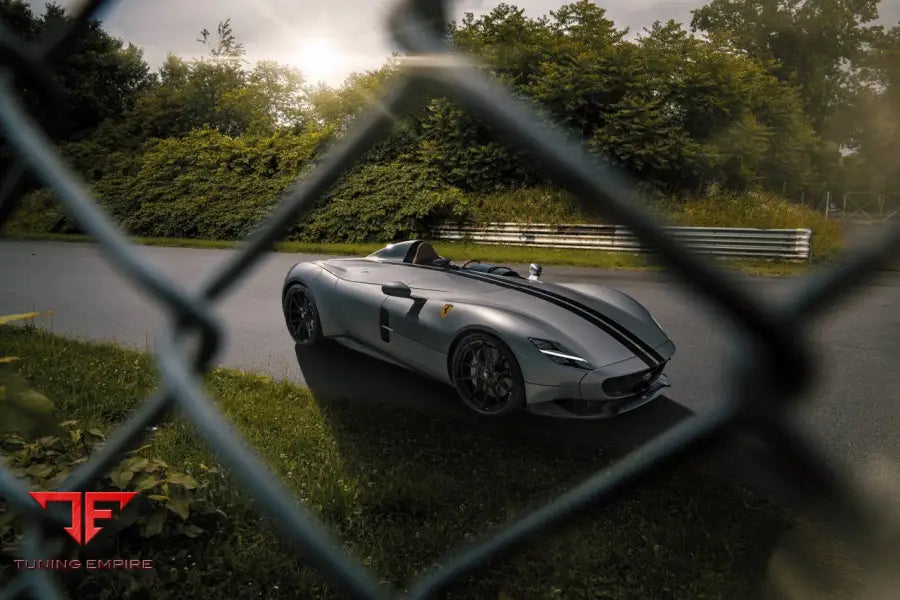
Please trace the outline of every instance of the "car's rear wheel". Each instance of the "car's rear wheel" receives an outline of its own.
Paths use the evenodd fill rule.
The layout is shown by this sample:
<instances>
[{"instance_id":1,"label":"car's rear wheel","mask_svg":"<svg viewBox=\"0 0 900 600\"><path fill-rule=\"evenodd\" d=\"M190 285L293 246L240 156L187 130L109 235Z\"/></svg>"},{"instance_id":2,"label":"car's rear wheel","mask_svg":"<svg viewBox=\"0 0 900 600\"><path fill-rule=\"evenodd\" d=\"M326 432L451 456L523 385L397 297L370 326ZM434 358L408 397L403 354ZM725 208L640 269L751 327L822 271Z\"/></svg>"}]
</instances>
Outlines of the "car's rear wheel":
<instances>
[{"instance_id":1,"label":"car's rear wheel","mask_svg":"<svg viewBox=\"0 0 900 600\"><path fill-rule=\"evenodd\" d=\"M470 409L479 414L492 417L506 417L522 409L525 403L524 380L517 360L507 345L494 336L480 332L466 335L456 346L452 355L451 368L452 381L461 399Z\"/></svg>"},{"instance_id":2,"label":"car's rear wheel","mask_svg":"<svg viewBox=\"0 0 900 600\"><path fill-rule=\"evenodd\" d=\"M304 346L308 346L318 343L322 338L322 333L319 315L312 293L307 287L298 283L290 285L284 296L283 309L288 330L295 342Z\"/></svg>"}]
</instances>

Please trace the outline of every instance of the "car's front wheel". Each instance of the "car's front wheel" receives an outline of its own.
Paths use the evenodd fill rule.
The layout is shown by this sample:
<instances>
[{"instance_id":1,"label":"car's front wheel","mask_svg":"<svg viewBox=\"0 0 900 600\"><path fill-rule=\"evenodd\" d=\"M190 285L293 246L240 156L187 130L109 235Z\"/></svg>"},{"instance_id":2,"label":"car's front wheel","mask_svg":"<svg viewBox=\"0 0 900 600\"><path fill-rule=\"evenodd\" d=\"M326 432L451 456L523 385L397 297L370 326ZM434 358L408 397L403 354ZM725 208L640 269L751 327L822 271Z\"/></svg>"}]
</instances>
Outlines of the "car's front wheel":
<instances>
[{"instance_id":1,"label":"car's front wheel","mask_svg":"<svg viewBox=\"0 0 900 600\"><path fill-rule=\"evenodd\" d=\"M462 338L456 346L452 355L451 368L452 381L462 401L472 410L481 415L493 417L506 417L522 409L525 404L524 380L518 362L509 347L495 336L479 332L469 334Z\"/></svg>"},{"instance_id":2,"label":"car's front wheel","mask_svg":"<svg viewBox=\"0 0 900 600\"><path fill-rule=\"evenodd\" d=\"M290 285L283 298L283 310L288 330L295 342L301 345L310 346L322 340L322 333L319 315L312 293L307 287L298 283Z\"/></svg>"}]
</instances>

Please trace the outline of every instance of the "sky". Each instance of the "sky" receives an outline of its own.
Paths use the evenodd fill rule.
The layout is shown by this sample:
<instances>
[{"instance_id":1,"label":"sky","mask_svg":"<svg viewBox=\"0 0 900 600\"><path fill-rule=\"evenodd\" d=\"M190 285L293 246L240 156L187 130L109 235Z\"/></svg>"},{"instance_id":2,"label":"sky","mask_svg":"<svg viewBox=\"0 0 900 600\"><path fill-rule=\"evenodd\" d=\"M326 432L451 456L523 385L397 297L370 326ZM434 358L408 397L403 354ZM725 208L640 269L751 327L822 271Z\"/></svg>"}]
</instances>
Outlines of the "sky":
<instances>
[{"instance_id":1,"label":"sky","mask_svg":"<svg viewBox=\"0 0 900 600\"><path fill-rule=\"evenodd\" d=\"M248 61L273 60L300 68L308 80L338 86L350 72L379 67L394 48L384 25L386 17L397 0L113 0L101 15L105 30L144 49L144 59L154 68L158 67L168 53L191 58L204 53L197 39L204 28L214 32L219 22L231 17L233 33L246 47ZM597 0L620 29L627 26L634 33L658 20L665 21L671 19L689 24L691 10L705 4L705 0ZM500 2L494 0L456 0L452 16L458 19L466 12L472 12L477 16L490 10ZM559 7L565 0L508 0L512 4L524 8L529 16L539 16ZM881 0L882 21L891 25L900 21L900 0ZM41 14L46 0L29 0L34 12ZM80 0L56 0L64 7L80 5Z\"/></svg>"}]
</instances>

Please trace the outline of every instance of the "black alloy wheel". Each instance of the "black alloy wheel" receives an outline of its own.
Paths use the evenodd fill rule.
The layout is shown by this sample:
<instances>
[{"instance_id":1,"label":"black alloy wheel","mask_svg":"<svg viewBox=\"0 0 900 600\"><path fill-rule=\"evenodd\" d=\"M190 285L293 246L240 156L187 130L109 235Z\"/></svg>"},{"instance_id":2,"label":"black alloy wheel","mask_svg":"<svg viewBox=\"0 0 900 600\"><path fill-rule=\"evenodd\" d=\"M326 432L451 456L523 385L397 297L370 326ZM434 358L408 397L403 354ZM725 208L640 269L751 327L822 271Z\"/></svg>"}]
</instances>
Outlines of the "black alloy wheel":
<instances>
[{"instance_id":1,"label":"black alloy wheel","mask_svg":"<svg viewBox=\"0 0 900 600\"><path fill-rule=\"evenodd\" d=\"M322 337L321 328L318 311L311 292L307 287L301 284L292 284L285 294L283 302L283 309L288 330L295 342L301 345L310 346L320 341Z\"/></svg>"},{"instance_id":2,"label":"black alloy wheel","mask_svg":"<svg viewBox=\"0 0 900 600\"><path fill-rule=\"evenodd\" d=\"M451 370L452 380L462 401L472 410L479 414L492 417L506 417L522 409L525 403L525 393L523 377L519 366L512 352L505 343L491 335L478 332L467 335L457 344L452 357Z\"/></svg>"}]
</instances>

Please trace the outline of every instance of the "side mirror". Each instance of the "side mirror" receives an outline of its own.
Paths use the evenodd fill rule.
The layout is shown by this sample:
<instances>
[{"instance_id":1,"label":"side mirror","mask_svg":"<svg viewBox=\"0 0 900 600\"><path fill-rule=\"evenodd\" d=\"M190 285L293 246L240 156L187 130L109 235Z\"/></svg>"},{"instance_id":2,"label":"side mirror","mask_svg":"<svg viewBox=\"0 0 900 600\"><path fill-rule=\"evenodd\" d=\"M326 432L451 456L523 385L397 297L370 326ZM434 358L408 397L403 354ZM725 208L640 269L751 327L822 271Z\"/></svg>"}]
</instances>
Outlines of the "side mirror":
<instances>
[{"instance_id":1,"label":"side mirror","mask_svg":"<svg viewBox=\"0 0 900 600\"><path fill-rule=\"evenodd\" d=\"M540 281L540 276L542 272L542 266L536 263L532 263L529 268L529 280L536 281Z\"/></svg>"},{"instance_id":2,"label":"side mirror","mask_svg":"<svg viewBox=\"0 0 900 600\"><path fill-rule=\"evenodd\" d=\"M389 296L405 298L411 298L411 291L409 287L402 282L397 281L388 283L382 285L382 291L385 295Z\"/></svg>"}]
</instances>

